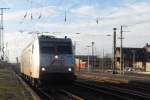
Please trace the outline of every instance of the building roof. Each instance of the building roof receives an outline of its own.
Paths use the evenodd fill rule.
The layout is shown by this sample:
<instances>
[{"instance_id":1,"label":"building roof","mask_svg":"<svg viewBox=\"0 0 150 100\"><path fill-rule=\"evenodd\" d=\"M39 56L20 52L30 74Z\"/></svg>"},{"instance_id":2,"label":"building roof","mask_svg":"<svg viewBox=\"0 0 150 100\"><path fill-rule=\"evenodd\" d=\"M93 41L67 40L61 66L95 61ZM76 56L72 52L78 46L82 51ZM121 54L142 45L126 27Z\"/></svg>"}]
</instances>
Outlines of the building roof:
<instances>
[{"instance_id":1,"label":"building roof","mask_svg":"<svg viewBox=\"0 0 150 100\"><path fill-rule=\"evenodd\" d=\"M135 60L149 60L150 62L150 52L146 52L148 51L144 48L130 48L124 47L126 48L122 48L122 50L124 58L133 59L134 56L135 58ZM118 50L120 53L120 47L117 47L116 50Z\"/></svg>"}]
</instances>

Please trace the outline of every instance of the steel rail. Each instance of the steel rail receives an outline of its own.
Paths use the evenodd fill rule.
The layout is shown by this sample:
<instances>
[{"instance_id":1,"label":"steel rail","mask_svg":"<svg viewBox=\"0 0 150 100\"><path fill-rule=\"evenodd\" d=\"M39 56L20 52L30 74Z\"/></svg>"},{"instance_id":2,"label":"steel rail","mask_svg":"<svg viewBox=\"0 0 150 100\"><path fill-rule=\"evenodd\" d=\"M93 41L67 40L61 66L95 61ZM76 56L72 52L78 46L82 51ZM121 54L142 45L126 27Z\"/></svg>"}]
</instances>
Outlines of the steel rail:
<instances>
[{"instance_id":1,"label":"steel rail","mask_svg":"<svg viewBox=\"0 0 150 100\"><path fill-rule=\"evenodd\" d=\"M79 85L86 86L90 88L94 89L98 91L104 91L104 93L108 93L108 94L120 97L122 97L122 96L126 99L136 98L140 100L146 100L144 99L149 100L150 100L150 95L145 94L140 92L135 91L123 88L116 87L112 86L107 86L109 87L100 85L93 84L86 82L76 81L76 84ZM125 98L128 97L130 98ZM110 92L111 91L113 92Z\"/></svg>"},{"instance_id":2,"label":"steel rail","mask_svg":"<svg viewBox=\"0 0 150 100\"><path fill-rule=\"evenodd\" d=\"M66 91L68 90L62 89L58 91L63 94L68 96L70 99L75 100L84 100L84 99L74 94L71 94L73 93Z\"/></svg>"}]
</instances>

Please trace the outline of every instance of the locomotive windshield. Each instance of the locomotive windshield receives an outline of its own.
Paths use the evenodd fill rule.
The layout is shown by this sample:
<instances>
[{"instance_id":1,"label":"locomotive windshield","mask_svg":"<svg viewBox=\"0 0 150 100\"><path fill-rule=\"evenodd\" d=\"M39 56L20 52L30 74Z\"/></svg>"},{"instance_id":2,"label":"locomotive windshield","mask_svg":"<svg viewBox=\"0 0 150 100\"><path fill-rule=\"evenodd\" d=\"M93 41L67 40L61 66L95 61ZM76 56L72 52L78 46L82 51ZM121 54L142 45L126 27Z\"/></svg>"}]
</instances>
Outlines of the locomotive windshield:
<instances>
[{"instance_id":1,"label":"locomotive windshield","mask_svg":"<svg viewBox=\"0 0 150 100\"><path fill-rule=\"evenodd\" d=\"M71 46L57 46L57 53L64 54L71 54L72 53L72 49Z\"/></svg>"},{"instance_id":2,"label":"locomotive windshield","mask_svg":"<svg viewBox=\"0 0 150 100\"><path fill-rule=\"evenodd\" d=\"M42 47L41 48L41 53L46 53L51 54L55 53L55 48L53 47L48 47L44 46Z\"/></svg>"},{"instance_id":3,"label":"locomotive windshield","mask_svg":"<svg viewBox=\"0 0 150 100\"><path fill-rule=\"evenodd\" d=\"M52 54L72 54L72 47L71 42L51 42L43 41L45 42L40 42L40 51L41 53Z\"/></svg>"}]
</instances>

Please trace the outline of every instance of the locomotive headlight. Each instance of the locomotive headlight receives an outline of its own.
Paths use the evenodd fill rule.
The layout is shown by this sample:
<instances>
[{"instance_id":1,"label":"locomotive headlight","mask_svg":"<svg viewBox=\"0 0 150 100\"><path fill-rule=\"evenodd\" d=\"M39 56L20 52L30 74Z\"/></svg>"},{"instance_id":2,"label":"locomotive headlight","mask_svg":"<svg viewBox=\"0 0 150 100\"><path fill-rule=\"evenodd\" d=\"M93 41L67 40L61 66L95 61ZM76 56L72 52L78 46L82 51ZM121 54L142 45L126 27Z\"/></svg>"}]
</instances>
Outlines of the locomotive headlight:
<instances>
[{"instance_id":1,"label":"locomotive headlight","mask_svg":"<svg viewBox=\"0 0 150 100\"><path fill-rule=\"evenodd\" d=\"M69 69L67 70L71 72L73 70L71 68L67 68Z\"/></svg>"},{"instance_id":2,"label":"locomotive headlight","mask_svg":"<svg viewBox=\"0 0 150 100\"><path fill-rule=\"evenodd\" d=\"M40 69L43 71L47 70L43 67Z\"/></svg>"},{"instance_id":3,"label":"locomotive headlight","mask_svg":"<svg viewBox=\"0 0 150 100\"><path fill-rule=\"evenodd\" d=\"M55 59L58 59L58 56L56 54Z\"/></svg>"}]
</instances>

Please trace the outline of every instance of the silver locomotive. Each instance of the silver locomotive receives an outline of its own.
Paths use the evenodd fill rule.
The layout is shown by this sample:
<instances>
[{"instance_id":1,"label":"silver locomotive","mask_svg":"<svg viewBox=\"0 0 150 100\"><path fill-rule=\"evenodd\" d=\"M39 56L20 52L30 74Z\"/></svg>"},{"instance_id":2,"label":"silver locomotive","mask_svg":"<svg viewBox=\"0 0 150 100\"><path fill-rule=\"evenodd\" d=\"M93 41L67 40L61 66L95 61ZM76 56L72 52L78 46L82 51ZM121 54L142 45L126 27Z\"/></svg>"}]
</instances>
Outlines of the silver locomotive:
<instances>
[{"instance_id":1,"label":"silver locomotive","mask_svg":"<svg viewBox=\"0 0 150 100\"><path fill-rule=\"evenodd\" d=\"M71 39L67 38L68 37L62 38L56 38L52 36L46 36L42 35L35 38L34 39L23 51L21 57L21 72L23 76L33 84L37 84L42 82L46 82L48 83L57 80L67 80L74 81L76 77L75 76L74 71L74 67L75 63L72 43Z\"/></svg>"}]
</instances>

